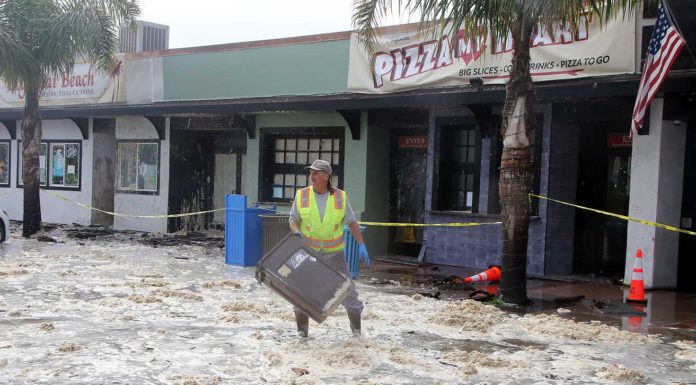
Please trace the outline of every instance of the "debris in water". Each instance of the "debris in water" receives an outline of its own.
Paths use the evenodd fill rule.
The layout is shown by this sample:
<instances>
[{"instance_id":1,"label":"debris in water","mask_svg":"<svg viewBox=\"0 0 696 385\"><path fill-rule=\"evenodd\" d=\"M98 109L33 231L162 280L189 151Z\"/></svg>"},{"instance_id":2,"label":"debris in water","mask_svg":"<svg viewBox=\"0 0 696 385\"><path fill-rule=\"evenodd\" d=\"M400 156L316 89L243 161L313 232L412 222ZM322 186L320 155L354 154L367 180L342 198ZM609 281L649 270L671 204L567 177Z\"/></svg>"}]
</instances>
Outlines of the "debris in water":
<instances>
[{"instance_id":1,"label":"debris in water","mask_svg":"<svg viewBox=\"0 0 696 385\"><path fill-rule=\"evenodd\" d=\"M139 278L160 278L158 279L164 278L162 274L159 273L149 272L131 271L127 273L129 276Z\"/></svg>"},{"instance_id":2,"label":"debris in water","mask_svg":"<svg viewBox=\"0 0 696 385\"><path fill-rule=\"evenodd\" d=\"M597 372L597 377L604 380L614 381L629 382L633 383L638 382L643 382L646 380L646 376L641 372L627 368L623 365L611 364L611 365L603 367Z\"/></svg>"},{"instance_id":3,"label":"debris in water","mask_svg":"<svg viewBox=\"0 0 696 385\"><path fill-rule=\"evenodd\" d=\"M40 325L40 329L44 331L51 331L55 330L55 326L51 323L49 322L47 323L43 323Z\"/></svg>"},{"instance_id":4,"label":"debris in water","mask_svg":"<svg viewBox=\"0 0 696 385\"><path fill-rule=\"evenodd\" d=\"M299 376L302 376L310 374L309 370L308 370L304 368L296 367L292 367L291 370L296 374Z\"/></svg>"},{"instance_id":5,"label":"debris in water","mask_svg":"<svg viewBox=\"0 0 696 385\"><path fill-rule=\"evenodd\" d=\"M133 302L138 303L153 303L162 302L161 298L156 297L151 295L146 297L146 296L141 295L137 294L132 294L127 297L127 299Z\"/></svg>"},{"instance_id":6,"label":"debris in water","mask_svg":"<svg viewBox=\"0 0 696 385\"><path fill-rule=\"evenodd\" d=\"M124 285L132 288L139 287L164 287L170 284L164 280L157 278L143 278L138 282L129 282Z\"/></svg>"},{"instance_id":7,"label":"debris in water","mask_svg":"<svg viewBox=\"0 0 696 385\"><path fill-rule=\"evenodd\" d=\"M94 238L105 237L109 237L115 235L116 231L104 228L105 227L91 227L89 228L82 228L66 229L64 230L68 237L81 240Z\"/></svg>"},{"instance_id":8,"label":"debris in water","mask_svg":"<svg viewBox=\"0 0 696 385\"><path fill-rule=\"evenodd\" d=\"M196 301L203 301L203 297L189 292L169 290L163 289L156 289L151 292L151 294L163 297L169 297L178 298Z\"/></svg>"},{"instance_id":9,"label":"debris in water","mask_svg":"<svg viewBox=\"0 0 696 385\"><path fill-rule=\"evenodd\" d=\"M57 243L59 242L55 239L47 235L43 235L37 235L35 238L36 240L42 242Z\"/></svg>"},{"instance_id":10,"label":"debris in water","mask_svg":"<svg viewBox=\"0 0 696 385\"><path fill-rule=\"evenodd\" d=\"M505 314L496 307L471 300L464 300L447 304L430 317L430 320L436 323L448 326L459 326L468 331L476 331L484 333L492 326L500 323L505 320Z\"/></svg>"},{"instance_id":11,"label":"debris in water","mask_svg":"<svg viewBox=\"0 0 696 385\"><path fill-rule=\"evenodd\" d=\"M8 270L0 270L0 277L5 276L16 276L29 274L29 271L28 271L24 269L10 269Z\"/></svg>"},{"instance_id":12,"label":"debris in water","mask_svg":"<svg viewBox=\"0 0 696 385\"><path fill-rule=\"evenodd\" d=\"M82 347L74 343L70 342L64 342L58 349L58 351L63 352L73 352L78 351L82 349Z\"/></svg>"},{"instance_id":13,"label":"debris in water","mask_svg":"<svg viewBox=\"0 0 696 385\"><path fill-rule=\"evenodd\" d=\"M241 288L242 284L238 281L234 280L225 280L221 281L214 281L204 282L201 287L205 288L210 289L218 287L224 287Z\"/></svg>"}]
</instances>

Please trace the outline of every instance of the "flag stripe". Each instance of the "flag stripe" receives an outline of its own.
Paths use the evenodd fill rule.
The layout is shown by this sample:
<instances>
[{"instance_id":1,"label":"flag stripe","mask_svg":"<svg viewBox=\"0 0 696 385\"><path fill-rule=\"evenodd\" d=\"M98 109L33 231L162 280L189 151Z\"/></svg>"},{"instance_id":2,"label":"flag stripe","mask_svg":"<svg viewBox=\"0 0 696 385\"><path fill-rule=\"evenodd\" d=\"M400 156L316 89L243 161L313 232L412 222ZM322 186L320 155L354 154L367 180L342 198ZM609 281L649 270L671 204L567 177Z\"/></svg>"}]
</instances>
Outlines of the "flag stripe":
<instances>
[{"instance_id":1,"label":"flag stripe","mask_svg":"<svg viewBox=\"0 0 696 385\"><path fill-rule=\"evenodd\" d=\"M631 136L635 133L643 126L646 113L652 100L668 75L670 69L680 52L685 43L682 37L672 24L670 19L666 13L665 8L661 3L658 17L649 44L645 62L635 102L631 127Z\"/></svg>"},{"instance_id":2,"label":"flag stripe","mask_svg":"<svg viewBox=\"0 0 696 385\"><path fill-rule=\"evenodd\" d=\"M646 104L651 101L655 93L665 78L668 71L671 66L672 62L676 55L673 55L674 49L679 48L683 45L679 39L677 35L673 35L669 42L667 48L669 55L661 55L655 58L656 62L651 67L648 71L651 75L650 76L648 86L645 90L645 93L648 97L643 99L640 106L641 110L641 117L645 112Z\"/></svg>"}]
</instances>

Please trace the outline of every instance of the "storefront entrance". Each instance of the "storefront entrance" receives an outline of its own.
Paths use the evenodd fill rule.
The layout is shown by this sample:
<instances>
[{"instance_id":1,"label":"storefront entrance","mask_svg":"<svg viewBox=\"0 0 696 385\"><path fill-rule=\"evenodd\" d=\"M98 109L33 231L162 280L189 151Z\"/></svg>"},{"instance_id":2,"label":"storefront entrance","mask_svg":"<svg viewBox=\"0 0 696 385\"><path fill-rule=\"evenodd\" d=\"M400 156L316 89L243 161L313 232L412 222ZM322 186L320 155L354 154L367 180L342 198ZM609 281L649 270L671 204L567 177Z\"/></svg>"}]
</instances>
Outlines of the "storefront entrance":
<instances>
[{"instance_id":1,"label":"storefront entrance","mask_svg":"<svg viewBox=\"0 0 696 385\"><path fill-rule=\"evenodd\" d=\"M581 128L578 179L577 202L581 205L623 215L628 215L631 157L631 140L627 132L628 122L618 122L609 124L585 126ZM622 276L624 272L628 222L583 210L578 210L576 214L576 237L574 259L574 273L607 276Z\"/></svg>"},{"instance_id":2,"label":"storefront entrance","mask_svg":"<svg viewBox=\"0 0 696 385\"><path fill-rule=\"evenodd\" d=\"M690 231L696 231L696 121L688 122L686 149L685 147L684 180L682 203L681 228ZM685 234L680 234L677 284L677 288L683 291L696 292L696 280L693 276L693 272L696 271L696 236Z\"/></svg>"},{"instance_id":3,"label":"storefront entrance","mask_svg":"<svg viewBox=\"0 0 696 385\"><path fill-rule=\"evenodd\" d=\"M391 130L390 149L390 185L394 187L390 189L390 220L399 223L424 223L425 185L427 165L427 129L408 128L408 129ZM416 258L421 248L423 241L423 227L392 227L389 231L389 253L391 254Z\"/></svg>"}]
</instances>

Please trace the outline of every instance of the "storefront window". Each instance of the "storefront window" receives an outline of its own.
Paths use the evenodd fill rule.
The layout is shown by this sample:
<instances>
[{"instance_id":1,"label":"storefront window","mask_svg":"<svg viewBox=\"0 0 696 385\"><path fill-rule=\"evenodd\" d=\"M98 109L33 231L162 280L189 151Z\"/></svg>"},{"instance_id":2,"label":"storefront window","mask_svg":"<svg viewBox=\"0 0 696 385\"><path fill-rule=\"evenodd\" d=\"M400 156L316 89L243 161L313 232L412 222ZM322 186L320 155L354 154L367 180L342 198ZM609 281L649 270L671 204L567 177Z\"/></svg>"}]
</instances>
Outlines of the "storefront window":
<instances>
[{"instance_id":1,"label":"storefront window","mask_svg":"<svg viewBox=\"0 0 696 385\"><path fill-rule=\"evenodd\" d=\"M0 187L10 187L10 158L11 160L10 151L10 141L0 141Z\"/></svg>"},{"instance_id":2,"label":"storefront window","mask_svg":"<svg viewBox=\"0 0 696 385\"><path fill-rule=\"evenodd\" d=\"M438 210L473 212L477 211L479 185L481 140L477 127L472 124L451 123L442 125L440 131L438 200Z\"/></svg>"},{"instance_id":3,"label":"storefront window","mask_svg":"<svg viewBox=\"0 0 696 385\"><path fill-rule=\"evenodd\" d=\"M309 185L308 171L304 168L316 159L323 159L331 163L334 173L331 182L334 187L340 187L342 171L341 158L341 139L337 137L328 135L293 135L289 136L269 135L266 149L273 154L266 157L270 163L264 166L264 180L270 183L262 188L262 195L264 200L273 201L288 201L294 199L296 191Z\"/></svg>"},{"instance_id":4,"label":"storefront window","mask_svg":"<svg viewBox=\"0 0 696 385\"><path fill-rule=\"evenodd\" d=\"M80 143L50 143L50 172L49 185L52 187L65 187L74 188L79 187Z\"/></svg>"},{"instance_id":5,"label":"storefront window","mask_svg":"<svg viewBox=\"0 0 696 385\"><path fill-rule=\"evenodd\" d=\"M39 153L39 168L40 186L61 189L80 189L81 157L81 142L53 141L40 143ZM18 140L18 147L19 149L17 159L18 187L23 186L22 153L23 143Z\"/></svg>"},{"instance_id":6,"label":"storefront window","mask_svg":"<svg viewBox=\"0 0 696 385\"><path fill-rule=\"evenodd\" d=\"M159 183L158 179L159 173L159 144L155 142L120 142L118 145L118 163L119 167L118 184L119 191L145 192L157 192Z\"/></svg>"}]
</instances>

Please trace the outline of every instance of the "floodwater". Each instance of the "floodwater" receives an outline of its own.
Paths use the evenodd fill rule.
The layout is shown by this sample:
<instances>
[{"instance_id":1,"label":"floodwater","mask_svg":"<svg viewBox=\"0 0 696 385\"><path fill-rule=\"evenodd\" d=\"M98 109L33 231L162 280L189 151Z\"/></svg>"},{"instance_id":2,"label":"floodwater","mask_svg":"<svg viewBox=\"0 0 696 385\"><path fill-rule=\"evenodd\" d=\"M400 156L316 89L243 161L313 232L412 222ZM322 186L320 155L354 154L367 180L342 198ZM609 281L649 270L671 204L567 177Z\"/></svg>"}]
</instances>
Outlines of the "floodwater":
<instances>
[{"instance_id":1,"label":"floodwater","mask_svg":"<svg viewBox=\"0 0 696 385\"><path fill-rule=\"evenodd\" d=\"M678 384L696 383L696 343L667 336L631 332L594 320L577 322L564 310L522 315L502 311L493 306L469 300L437 300L414 294L397 282L372 286L368 280L358 282L358 290L365 304L362 339L352 337L344 309L339 309L321 325L310 322L310 339L304 340L296 336L292 306L253 279L255 269L226 266L222 249L197 246L148 246L119 235L105 239L72 240L59 229L51 233L61 243L49 243L20 239L15 232L9 243L0 246L0 384L463 384L619 384L623 383Z\"/></svg>"}]
</instances>

